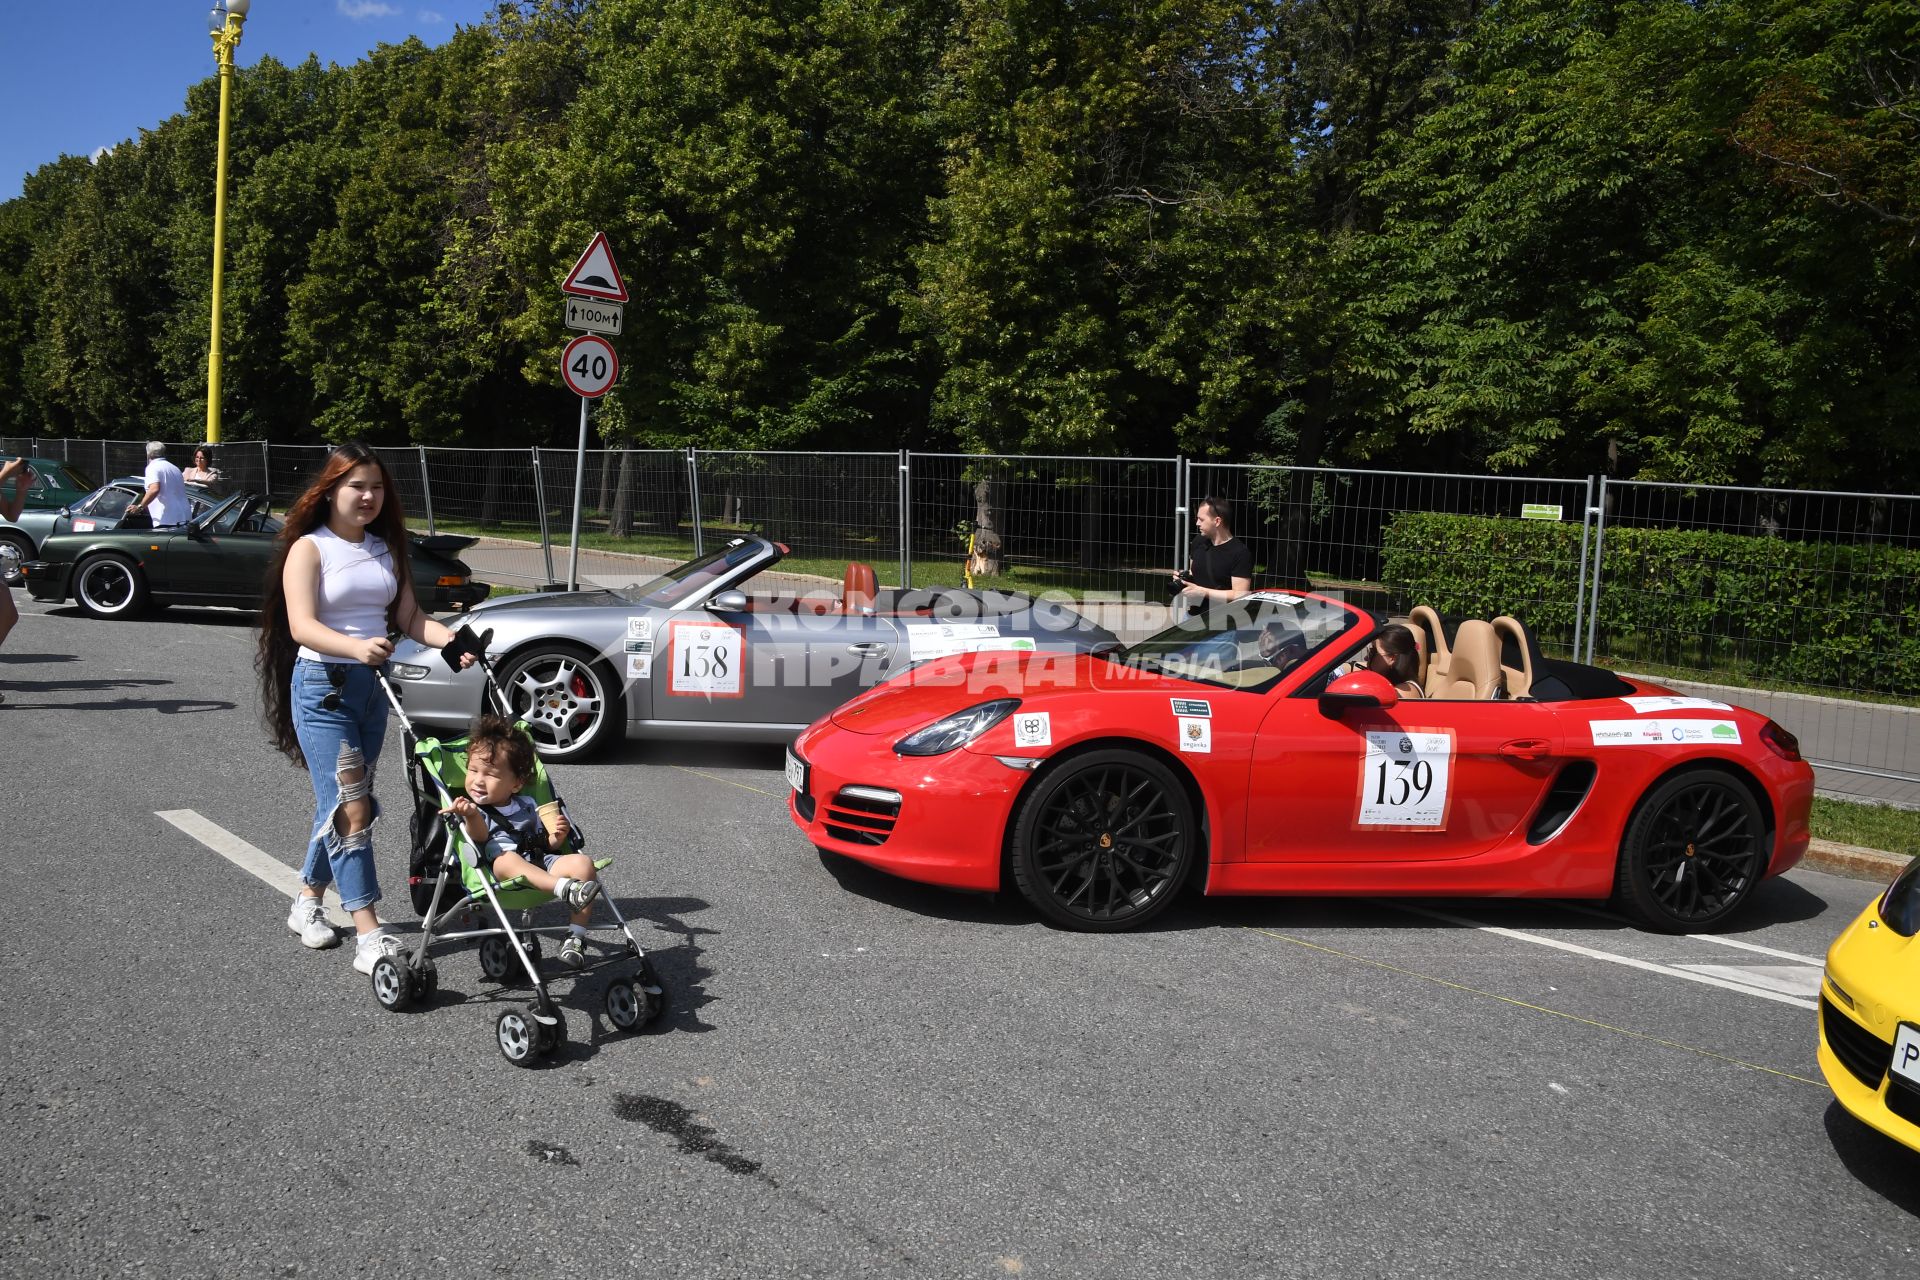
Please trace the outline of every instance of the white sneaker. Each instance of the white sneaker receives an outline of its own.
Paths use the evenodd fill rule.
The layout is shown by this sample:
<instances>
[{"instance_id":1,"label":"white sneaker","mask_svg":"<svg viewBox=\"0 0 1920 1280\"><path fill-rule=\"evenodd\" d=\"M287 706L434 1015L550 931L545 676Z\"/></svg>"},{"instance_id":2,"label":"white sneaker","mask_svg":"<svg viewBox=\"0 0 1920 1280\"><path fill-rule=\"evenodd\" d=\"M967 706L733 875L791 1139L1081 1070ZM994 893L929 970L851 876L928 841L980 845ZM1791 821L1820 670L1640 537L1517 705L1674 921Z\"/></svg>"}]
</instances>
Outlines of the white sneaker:
<instances>
[{"instance_id":1,"label":"white sneaker","mask_svg":"<svg viewBox=\"0 0 1920 1280\"><path fill-rule=\"evenodd\" d=\"M582 880L558 876L553 896L577 913L587 908L602 890L598 880Z\"/></svg>"},{"instance_id":2,"label":"white sneaker","mask_svg":"<svg viewBox=\"0 0 1920 1280\"><path fill-rule=\"evenodd\" d=\"M382 928L358 937L353 968L361 974L370 975L377 961L382 955L403 956L407 949L404 942L399 936Z\"/></svg>"},{"instance_id":3,"label":"white sneaker","mask_svg":"<svg viewBox=\"0 0 1920 1280\"><path fill-rule=\"evenodd\" d=\"M311 949L327 949L339 944L339 935L327 919L324 907L319 899L305 895L297 895L293 901L287 921L288 928L300 935L303 945Z\"/></svg>"}]
</instances>

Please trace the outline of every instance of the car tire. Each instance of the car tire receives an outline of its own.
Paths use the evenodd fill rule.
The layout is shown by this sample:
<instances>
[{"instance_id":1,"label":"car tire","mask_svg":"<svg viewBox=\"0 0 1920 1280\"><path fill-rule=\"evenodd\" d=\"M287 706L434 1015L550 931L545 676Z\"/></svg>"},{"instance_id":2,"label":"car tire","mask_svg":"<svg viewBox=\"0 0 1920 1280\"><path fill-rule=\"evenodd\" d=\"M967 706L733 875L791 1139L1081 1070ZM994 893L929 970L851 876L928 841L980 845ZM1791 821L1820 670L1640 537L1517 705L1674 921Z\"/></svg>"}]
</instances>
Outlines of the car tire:
<instances>
[{"instance_id":1,"label":"car tire","mask_svg":"<svg viewBox=\"0 0 1920 1280\"><path fill-rule=\"evenodd\" d=\"M515 718L526 721L541 757L551 761L583 759L602 749L625 730L620 687L609 669L588 651L572 646L545 643L516 654L502 669L499 682Z\"/></svg>"},{"instance_id":2,"label":"car tire","mask_svg":"<svg viewBox=\"0 0 1920 1280\"><path fill-rule=\"evenodd\" d=\"M141 569L124 557L98 552L82 560L75 569L72 589L76 605L89 616L101 619L122 619L138 616L148 603L148 589Z\"/></svg>"},{"instance_id":3,"label":"car tire","mask_svg":"<svg viewBox=\"0 0 1920 1280\"><path fill-rule=\"evenodd\" d=\"M0 584L9 589L23 585L22 564L34 556L34 549L26 536L10 531L0 531Z\"/></svg>"},{"instance_id":4,"label":"car tire","mask_svg":"<svg viewBox=\"0 0 1920 1280\"><path fill-rule=\"evenodd\" d=\"M1720 924L1740 908L1763 877L1770 857L1770 843L1759 806L1745 786L1723 771L1696 769L1668 777L1644 796L1625 829L1616 870L1614 904L1653 931L1668 933L1696 932Z\"/></svg>"},{"instance_id":5,"label":"car tire","mask_svg":"<svg viewBox=\"0 0 1920 1280\"><path fill-rule=\"evenodd\" d=\"M1108 748L1069 758L1038 776L1015 812L1009 859L1015 883L1026 900L1052 924L1079 931L1116 932L1140 926L1167 909L1189 876L1200 844L1197 821L1186 789L1168 767L1142 752Z\"/></svg>"}]
</instances>

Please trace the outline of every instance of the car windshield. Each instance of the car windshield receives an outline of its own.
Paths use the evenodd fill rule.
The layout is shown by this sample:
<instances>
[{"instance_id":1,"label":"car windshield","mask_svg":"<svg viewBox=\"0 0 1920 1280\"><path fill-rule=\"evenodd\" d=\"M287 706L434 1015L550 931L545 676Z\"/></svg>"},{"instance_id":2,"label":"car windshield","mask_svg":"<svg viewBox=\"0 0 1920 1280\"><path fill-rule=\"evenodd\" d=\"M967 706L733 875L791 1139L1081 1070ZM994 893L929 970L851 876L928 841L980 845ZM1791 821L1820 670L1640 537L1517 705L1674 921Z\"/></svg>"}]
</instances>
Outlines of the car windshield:
<instances>
[{"instance_id":1,"label":"car windshield","mask_svg":"<svg viewBox=\"0 0 1920 1280\"><path fill-rule=\"evenodd\" d=\"M672 606L690 598L739 567L764 555L766 544L757 541L735 540L726 547L675 567L659 577L637 585L616 590L615 594L628 602L656 606Z\"/></svg>"},{"instance_id":2,"label":"car windshield","mask_svg":"<svg viewBox=\"0 0 1920 1280\"><path fill-rule=\"evenodd\" d=\"M1356 627L1362 615L1331 600L1276 592L1258 592L1190 617L1129 648L1121 661L1163 674L1226 688L1261 691Z\"/></svg>"},{"instance_id":3,"label":"car windshield","mask_svg":"<svg viewBox=\"0 0 1920 1280\"><path fill-rule=\"evenodd\" d=\"M133 490L116 485L109 485L78 505L74 510L79 514L108 518L117 518L123 515L136 495Z\"/></svg>"},{"instance_id":4,"label":"car windshield","mask_svg":"<svg viewBox=\"0 0 1920 1280\"><path fill-rule=\"evenodd\" d=\"M95 488L95 484L83 471L66 464L35 464L35 489L58 488L79 492L86 492Z\"/></svg>"}]
</instances>

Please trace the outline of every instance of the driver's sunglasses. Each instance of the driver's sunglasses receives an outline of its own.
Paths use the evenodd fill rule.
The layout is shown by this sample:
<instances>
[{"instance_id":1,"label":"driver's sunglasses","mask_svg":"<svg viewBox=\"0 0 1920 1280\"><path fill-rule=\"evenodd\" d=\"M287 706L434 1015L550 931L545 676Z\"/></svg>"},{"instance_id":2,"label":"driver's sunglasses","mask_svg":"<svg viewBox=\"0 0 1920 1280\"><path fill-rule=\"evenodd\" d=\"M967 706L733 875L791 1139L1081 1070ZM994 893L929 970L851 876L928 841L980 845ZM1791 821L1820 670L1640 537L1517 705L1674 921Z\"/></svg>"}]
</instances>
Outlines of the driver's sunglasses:
<instances>
[{"instance_id":1,"label":"driver's sunglasses","mask_svg":"<svg viewBox=\"0 0 1920 1280\"><path fill-rule=\"evenodd\" d=\"M326 674L333 691L324 696L321 702L322 709L329 711L339 711L343 705L340 691L344 686L348 673L344 666L339 664L329 663L326 667Z\"/></svg>"}]
</instances>

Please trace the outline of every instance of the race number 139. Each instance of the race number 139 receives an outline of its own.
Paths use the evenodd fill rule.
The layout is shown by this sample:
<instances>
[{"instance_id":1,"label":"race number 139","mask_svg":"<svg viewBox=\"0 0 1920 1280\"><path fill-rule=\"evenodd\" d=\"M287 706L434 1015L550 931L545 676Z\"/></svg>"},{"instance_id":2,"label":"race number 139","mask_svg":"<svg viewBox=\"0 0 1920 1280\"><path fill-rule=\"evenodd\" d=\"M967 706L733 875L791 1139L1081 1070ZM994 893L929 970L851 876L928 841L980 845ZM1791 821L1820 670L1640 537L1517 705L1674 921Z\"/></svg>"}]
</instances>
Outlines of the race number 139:
<instances>
[{"instance_id":1,"label":"race number 139","mask_svg":"<svg viewBox=\"0 0 1920 1280\"><path fill-rule=\"evenodd\" d=\"M1449 734L1393 730L1366 732L1367 745L1360 776L1361 796L1357 825L1439 830L1445 827L1450 779L1452 740Z\"/></svg>"}]
</instances>

